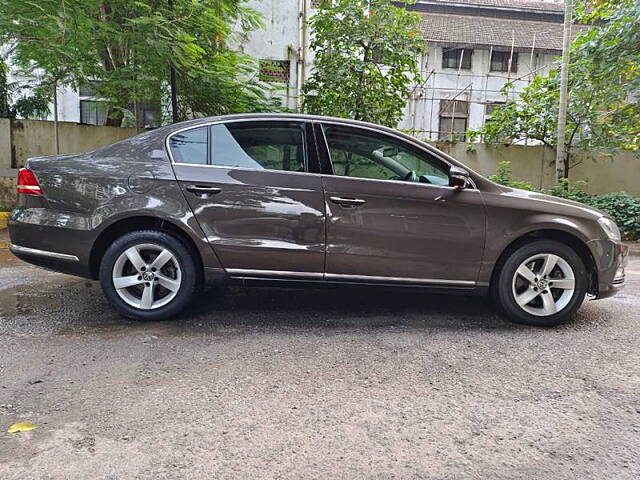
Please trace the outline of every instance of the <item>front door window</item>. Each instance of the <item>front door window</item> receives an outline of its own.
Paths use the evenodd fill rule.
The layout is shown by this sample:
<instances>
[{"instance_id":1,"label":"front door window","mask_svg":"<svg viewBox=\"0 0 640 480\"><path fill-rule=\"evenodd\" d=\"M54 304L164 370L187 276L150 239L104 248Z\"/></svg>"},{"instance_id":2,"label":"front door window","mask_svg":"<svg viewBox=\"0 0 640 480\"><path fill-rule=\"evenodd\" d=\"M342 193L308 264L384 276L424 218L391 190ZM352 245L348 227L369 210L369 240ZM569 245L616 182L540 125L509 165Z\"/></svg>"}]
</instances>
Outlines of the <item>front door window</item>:
<instances>
[{"instance_id":1,"label":"front door window","mask_svg":"<svg viewBox=\"0 0 640 480\"><path fill-rule=\"evenodd\" d=\"M449 184L448 166L434 157L390 136L385 136L378 133L369 133L364 130L347 127L330 125L324 127L325 135L331 158L335 175L350 177L415 182L444 186Z\"/></svg>"}]
</instances>

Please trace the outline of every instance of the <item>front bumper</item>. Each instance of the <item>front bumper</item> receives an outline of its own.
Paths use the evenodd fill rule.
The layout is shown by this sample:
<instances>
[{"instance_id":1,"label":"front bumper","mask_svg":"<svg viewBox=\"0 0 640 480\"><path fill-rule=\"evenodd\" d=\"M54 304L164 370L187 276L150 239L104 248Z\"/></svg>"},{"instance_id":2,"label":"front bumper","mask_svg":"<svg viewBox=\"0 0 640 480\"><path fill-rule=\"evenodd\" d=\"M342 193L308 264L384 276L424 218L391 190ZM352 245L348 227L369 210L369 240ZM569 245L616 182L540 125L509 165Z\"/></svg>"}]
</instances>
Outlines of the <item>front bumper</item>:
<instances>
[{"instance_id":1,"label":"front bumper","mask_svg":"<svg viewBox=\"0 0 640 480\"><path fill-rule=\"evenodd\" d=\"M595 292L595 299L611 297L624 287L626 279L625 270L628 260L629 248L622 243L609 240L592 240L589 244L596 263L597 277L597 292Z\"/></svg>"}]
</instances>

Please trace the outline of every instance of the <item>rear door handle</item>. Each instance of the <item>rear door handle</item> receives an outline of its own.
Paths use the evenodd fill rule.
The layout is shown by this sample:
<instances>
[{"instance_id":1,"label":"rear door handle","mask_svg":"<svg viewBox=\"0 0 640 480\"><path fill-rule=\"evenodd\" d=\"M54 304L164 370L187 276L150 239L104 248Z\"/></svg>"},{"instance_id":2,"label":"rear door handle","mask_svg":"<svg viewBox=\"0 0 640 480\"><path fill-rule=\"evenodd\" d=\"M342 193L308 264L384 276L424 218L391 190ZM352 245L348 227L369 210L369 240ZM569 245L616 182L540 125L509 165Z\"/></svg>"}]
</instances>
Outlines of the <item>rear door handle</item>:
<instances>
[{"instance_id":1,"label":"rear door handle","mask_svg":"<svg viewBox=\"0 0 640 480\"><path fill-rule=\"evenodd\" d=\"M333 196L329 197L332 202L344 207L353 207L361 205L366 203L366 201L362 199L345 197L337 197Z\"/></svg>"},{"instance_id":2,"label":"rear door handle","mask_svg":"<svg viewBox=\"0 0 640 480\"><path fill-rule=\"evenodd\" d=\"M208 186L198 185L187 185L186 190L195 194L202 195L211 195L220 193L222 191L220 188Z\"/></svg>"}]
</instances>

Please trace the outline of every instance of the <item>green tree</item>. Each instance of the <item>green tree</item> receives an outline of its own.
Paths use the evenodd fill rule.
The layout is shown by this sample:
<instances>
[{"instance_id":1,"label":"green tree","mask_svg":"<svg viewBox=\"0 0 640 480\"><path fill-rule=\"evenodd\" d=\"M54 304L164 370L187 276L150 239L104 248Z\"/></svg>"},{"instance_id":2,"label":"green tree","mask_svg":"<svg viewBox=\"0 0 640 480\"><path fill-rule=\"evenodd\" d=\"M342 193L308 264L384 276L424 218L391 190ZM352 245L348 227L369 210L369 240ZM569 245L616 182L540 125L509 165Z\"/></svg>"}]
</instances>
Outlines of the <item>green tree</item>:
<instances>
[{"instance_id":1,"label":"green tree","mask_svg":"<svg viewBox=\"0 0 640 480\"><path fill-rule=\"evenodd\" d=\"M9 70L5 62L0 57L0 118L15 118L18 116L22 118L40 118L45 117L50 113L49 102L49 92L40 88L34 88L25 89L8 80Z\"/></svg>"},{"instance_id":2,"label":"green tree","mask_svg":"<svg viewBox=\"0 0 640 480\"><path fill-rule=\"evenodd\" d=\"M91 81L97 96L104 99L110 125L120 125L124 117L131 115L133 101L166 104L169 64L177 70L179 118L237 112L270 110L276 107L263 86L254 79L255 65L251 58L233 49L246 33L262 25L259 15L244 5L245 0L175 0L171 10L167 0L0 0L0 43L4 44L12 61L22 72L38 79L38 84L52 92L54 85L71 85L77 87Z\"/></svg>"},{"instance_id":3,"label":"green tree","mask_svg":"<svg viewBox=\"0 0 640 480\"><path fill-rule=\"evenodd\" d=\"M602 154L611 155L623 149L636 151L640 150L640 105L637 100L640 84L640 6L631 0L607 0L598 2L595 8L586 9L583 5L579 10L580 18L595 23L591 28L578 36L571 46L567 130L565 145L564 177L568 179L570 168L577 164L574 157L576 150L584 150ZM510 143L516 139L527 138L537 140L555 150L559 99L559 66L544 77L537 77L514 98L495 110L482 129L469 132L470 141L481 136L487 143ZM506 96L514 86L508 82L502 91Z\"/></svg>"},{"instance_id":4,"label":"green tree","mask_svg":"<svg viewBox=\"0 0 640 480\"><path fill-rule=\"evenodd\" d=\"M309 20L313 34L311 47L315 54L314 69L303 89L304 110L310 113L350 118L393 126L402 118L402 111L410 93L410 86L419 75L417 59L423 48L422 36L418 28L420 16L403 8L394 6L392 0L321 0L317 13Z\"/></svg>"}]
</instances>

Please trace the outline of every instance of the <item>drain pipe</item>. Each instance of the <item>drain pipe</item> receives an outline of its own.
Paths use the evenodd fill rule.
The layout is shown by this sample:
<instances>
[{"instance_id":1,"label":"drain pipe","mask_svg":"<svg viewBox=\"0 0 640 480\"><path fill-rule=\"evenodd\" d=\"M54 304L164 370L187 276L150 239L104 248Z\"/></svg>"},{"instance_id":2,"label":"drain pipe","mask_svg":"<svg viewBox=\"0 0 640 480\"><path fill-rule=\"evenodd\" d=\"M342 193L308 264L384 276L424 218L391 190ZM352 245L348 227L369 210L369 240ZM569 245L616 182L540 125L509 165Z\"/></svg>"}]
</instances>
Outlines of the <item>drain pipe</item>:
<instances>
[{"instance_id":1,"label":"drain pipe","mask_svg":"<svg viewBox=\"0 0 640 480\"><path fill-rule=\"evenodd\" d=\"M302 111L303 106L302 101L302 90L306 77L307 46L308 40L308 4L309 0L299 0L299 20L300 24L299 35L299 46L298 65L299 65L297 77L297 107L299 111Z\"/></svg>"},{"instance_id":2,"label":"drain pipe","mask_svg":"<svg viewBox=\"0 0 640 480\"><path fill-rule=\"evenodd\" d=\"M60 155L60 144L59 129L58 106L58 95L57 81L53 81L53 99L54 127L55 147L56 155Z\"/></svg>"}]
</instances>

